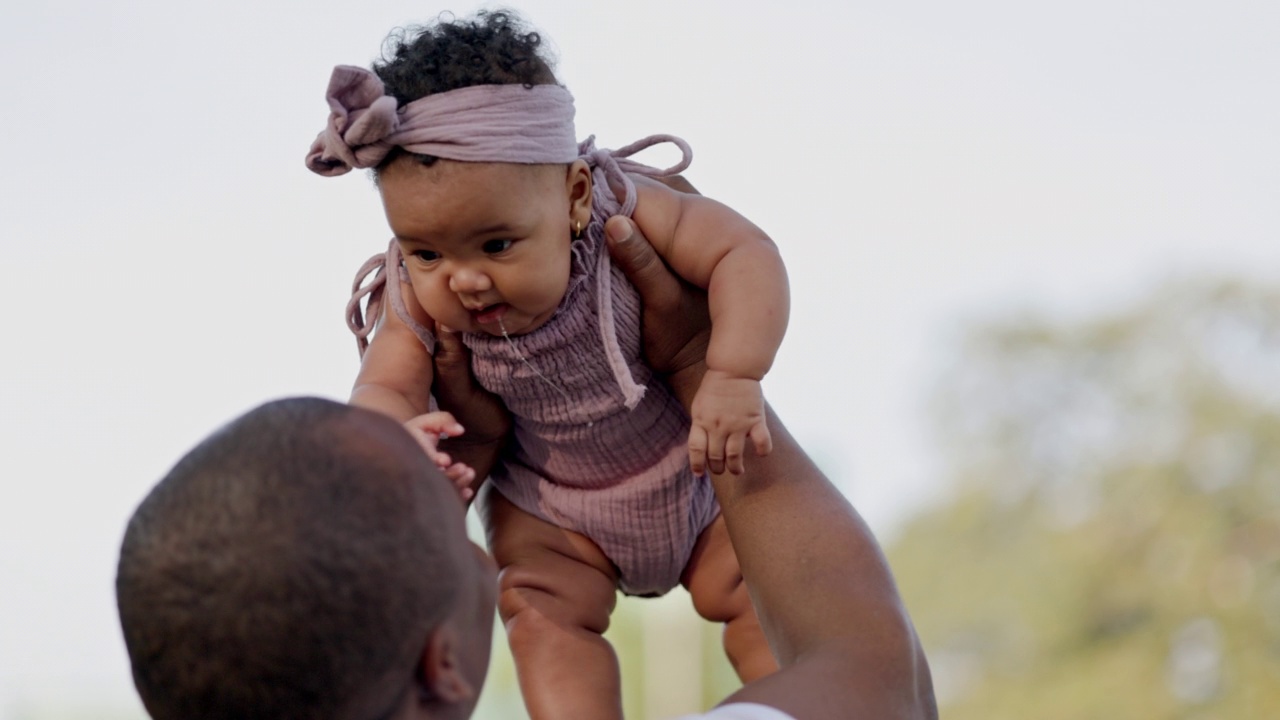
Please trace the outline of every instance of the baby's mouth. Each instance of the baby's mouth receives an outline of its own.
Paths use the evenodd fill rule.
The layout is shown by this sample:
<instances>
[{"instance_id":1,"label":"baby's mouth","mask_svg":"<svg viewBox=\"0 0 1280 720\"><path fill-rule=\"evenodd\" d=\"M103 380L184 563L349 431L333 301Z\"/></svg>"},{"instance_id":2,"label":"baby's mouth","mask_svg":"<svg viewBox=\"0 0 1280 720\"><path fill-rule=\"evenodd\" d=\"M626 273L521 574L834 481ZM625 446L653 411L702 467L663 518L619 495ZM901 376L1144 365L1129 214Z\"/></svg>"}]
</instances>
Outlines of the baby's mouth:
<instances>
[{"instance_id":1,"label":"baby's mouth","mask_svg":"<svg viewBox=\"0 0 1280 720\"><path fill-rule=\"evenodd\" d=\"M471 311L472 316L476 323L480 325L485 325L498 323L509 307L507 303L496 303Z\"/></svg>"}]
</instances>

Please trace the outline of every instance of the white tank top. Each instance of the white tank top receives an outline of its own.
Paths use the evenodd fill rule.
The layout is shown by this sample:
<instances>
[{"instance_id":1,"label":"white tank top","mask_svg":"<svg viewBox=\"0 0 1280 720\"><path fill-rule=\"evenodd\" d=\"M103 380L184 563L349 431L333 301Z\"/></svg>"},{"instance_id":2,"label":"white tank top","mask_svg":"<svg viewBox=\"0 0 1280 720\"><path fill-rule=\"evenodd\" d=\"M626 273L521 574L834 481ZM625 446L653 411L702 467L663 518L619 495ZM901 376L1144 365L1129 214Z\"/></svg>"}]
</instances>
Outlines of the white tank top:
<instances>
[{"instance_id":1,"label":"white tank top","mask_svg":"<svg viewBox=\"0 0 1280 720\"><path fill-rule=\"evenodd\" d=\"M796 720L791 716L775 708L755 703L732 703L715 708L706 714L684 716L674 720Z\"/></svg>"}]
</instances>

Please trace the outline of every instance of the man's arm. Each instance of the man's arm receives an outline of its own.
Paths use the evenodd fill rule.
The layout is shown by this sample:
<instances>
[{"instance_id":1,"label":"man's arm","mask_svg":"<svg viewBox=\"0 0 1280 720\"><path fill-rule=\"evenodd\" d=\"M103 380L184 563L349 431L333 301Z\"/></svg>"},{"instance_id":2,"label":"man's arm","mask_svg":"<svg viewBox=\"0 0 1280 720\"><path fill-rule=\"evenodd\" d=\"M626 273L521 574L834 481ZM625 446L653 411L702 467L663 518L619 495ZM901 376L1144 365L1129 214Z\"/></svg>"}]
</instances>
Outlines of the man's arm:
<instances>
[{"instance_id":1,"label":"man's arm","mask_svg":"<svg viewBox=\"0 0 1280 720\"><path fill-rule=\"evenodd\" d=\"M772 364L787 325L789 298L787 277L778 249L765 233L733 209L697 194L687 193L651 179L635 177L637 200L633 221L668 266L683 279L706 290L713 329L706 354L707 369L690 410L689 452L693 473L742 472L742 459L749 445L760 455L767 455L771 446L760 382Z\"/></svg>"},{"instance_id":2,"label":"man's arm","mask_svg":"<svg viewBox=\"0 0 1280 720\"><path fill-rule=\"evenodd\" d=\"M852 506L822 474L770 410L775 442L771 455L747 458L745 475L711 477L749 591L767 637L781 667L778 673L743 687L728 700L757 702L781 709L801 720L827 718L935 718L936 710L927 662L886 562L872 534Z\"/></svg>"},{"instance_id":3,"label":"man's arm","mask_svg":"<svg viewBox=\"0 0 1280 720\"><path fill-rule=\"evenodd\" d=\"M470 368L470 354L457 334L448 328L436 325L436 349L432 359L435 372L435 381L432 392L440 408L451 412L467 430L462 436L441 441L441 449L449 453L454 461L465 463L476 471L476 476L470 490L478 493L479 487L495 466L508 440L512 426L510 415L500 399L481 388L475 380Z\"/></svg>"},{"instance_id":4,"label":"man's arm","mask_svg":"<svg viewBox=\"0 0 1280 720\"><path fill-rule=\"evenodd\" d=\"M712 478L753 602L781 668L776 674L747 685L727 699L731 702L755 702L778 708L801 720L864 718L933 719L937 714L928 665L878 544L855 510L815 466L770 410L768 422L774 429L774 450L768 457L748 457L744 476L719 475ZM615 218L606 227L613 259L628 274L643 298L645 348L654 369L668 372L667 381L687 408L706 368L696 353L705 348L709 329L705 309L697 311L700 295L672 275L628 220Z\"/></svg>"}]
</instances>

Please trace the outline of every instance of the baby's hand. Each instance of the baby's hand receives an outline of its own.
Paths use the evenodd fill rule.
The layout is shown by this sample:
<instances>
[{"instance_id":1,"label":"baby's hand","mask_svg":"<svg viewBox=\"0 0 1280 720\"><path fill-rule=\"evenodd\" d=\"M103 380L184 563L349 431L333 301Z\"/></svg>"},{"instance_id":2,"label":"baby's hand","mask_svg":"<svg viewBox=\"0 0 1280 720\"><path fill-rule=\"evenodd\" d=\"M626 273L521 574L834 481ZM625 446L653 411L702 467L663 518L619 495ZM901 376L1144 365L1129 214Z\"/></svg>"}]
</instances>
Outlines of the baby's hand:
<instances>
[{"instance_id":1,"label":"baby's hand","mask_svg":"<svg viewBox=\"0 0 1280 720\"><path fill-rule=\"evenodd\" d=\"M743 456L747 438L750 438L757 454L762 456L771 452L771 437L765 422L764 402L759 380L735 377L721 371L707 370L692 404L692 425L689 441L689 455L693 472L700 475L708 469L713 473L729 472L738 475L744 471Z\"/></svg>"},{"instance_id":2,"label":"baby's hand","mask_svg":"<svg viewBox=\"0 0 1280 720\"><path fill-rule=\"evenodd\" d=\"M448 454L438 449L439 442L442 438L460 436L465 430L449 412L433 412L416 416L403 424L418 442L428 456L455 486L464 502L469 501L474 494L471 485L475 478L475 471L465 464L452 462Z\"/></svg>"}]
</instances>

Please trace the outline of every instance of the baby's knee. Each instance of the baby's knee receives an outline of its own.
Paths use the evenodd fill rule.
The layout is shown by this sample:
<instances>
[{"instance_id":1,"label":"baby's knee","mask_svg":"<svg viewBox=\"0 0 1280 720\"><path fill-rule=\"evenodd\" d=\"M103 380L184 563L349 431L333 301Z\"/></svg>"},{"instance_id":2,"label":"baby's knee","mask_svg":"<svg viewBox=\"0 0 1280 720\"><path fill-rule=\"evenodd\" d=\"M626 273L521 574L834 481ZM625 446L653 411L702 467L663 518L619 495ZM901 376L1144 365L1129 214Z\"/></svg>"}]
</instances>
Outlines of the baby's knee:
<instances>
[{"instance_id":1,"label":"baby's knee","mask_svg":"<svg viewBox=\"0 0 1280 720\"><path fill-rule=\"evenodd\" d=\"M730 577L722 577L713 582L699 583L691 583L689 589L693 604L697 613L706 620L714 622L727 623L742 617L755 616L745 584L740 574Z\"/></svg>"},{"instance_id":2,"label":"baby's knee","mask_svg":"<svg viewBox=\"0 0 1280 720\"><path fill-rule=\"evenodd\" d=\"M500 591L498 602L498 609L506 631L508 641L515 651L525 644L536 644L553 636L559 624L552 620L540 603L530 597L535 592L522 588L510 588Z\"/></svg>"},{"instance_id":3,"label":"baby's knee","mask_svg":"<svg viewBox=\"0 0 1280 720\"><path fill-rule=\"evenodd\" d=\"M694 607L701 617L714 622L728 622L752 612L749 595L735 554L726 534L718 527L709 528L695 561L690 564L683 581L691 596Z\"/></svg>"},{"instance_id":4,"label":"baby's knee","mask_svg":"<svg viewBox=\"0 0 1280 720\"><path fill-rule=\"evenodd\" d=\"M503 569L499 576L498 611L510 635L513 631L532 634L548 629L548 625L566 628L579 628L601 634L608 628L610 615L616 603L616 589L603 578L594 581L576 582L568 578L557 578L520 565L512 565Z\"/></svg>"}]
</instances>

